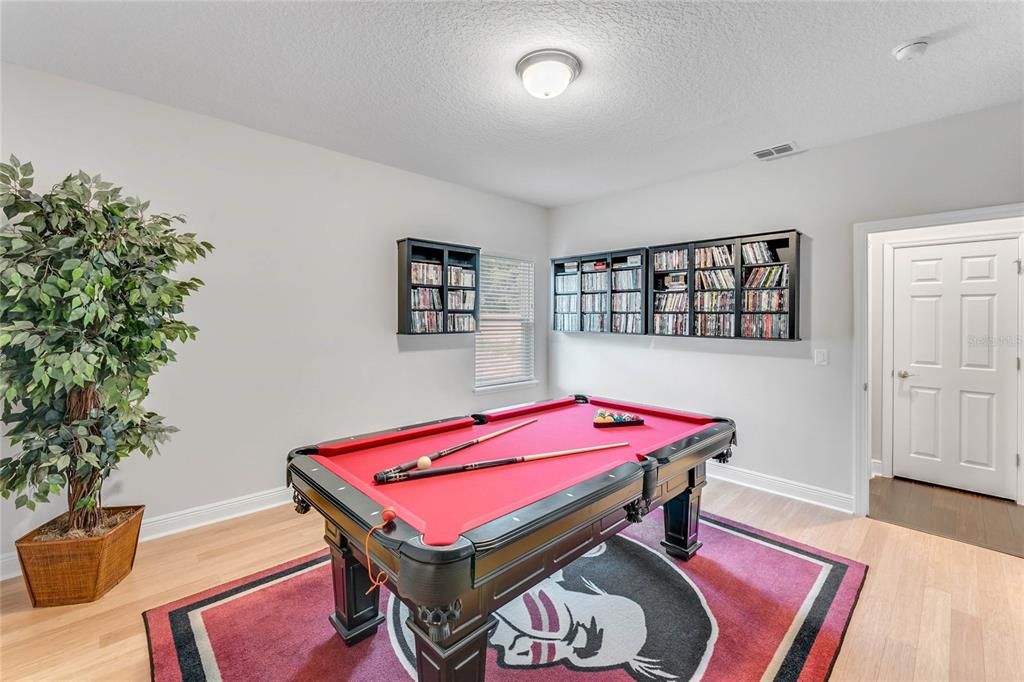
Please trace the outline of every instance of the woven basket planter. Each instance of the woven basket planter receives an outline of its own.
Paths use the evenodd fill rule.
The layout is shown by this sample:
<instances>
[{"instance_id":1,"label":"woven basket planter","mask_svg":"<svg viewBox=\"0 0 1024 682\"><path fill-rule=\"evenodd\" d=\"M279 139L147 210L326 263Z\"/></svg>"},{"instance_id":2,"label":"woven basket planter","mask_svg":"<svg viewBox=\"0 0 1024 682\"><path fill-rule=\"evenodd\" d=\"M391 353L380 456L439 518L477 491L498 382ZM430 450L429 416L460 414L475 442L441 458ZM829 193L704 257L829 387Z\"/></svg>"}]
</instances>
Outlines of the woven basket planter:
<instances>
[{"instance_id":1,"label":"woven basket planter","mask_svg":"<svg viewBox=\"0 0 1024 682\"><path fill-rule=\"evenodd\" d=\"M57 606L95 601L120 582L133 569L144 506L106 507L107 512L133 511L131 516L103 536L74 539L35 541L39 529L33 530L15 543L26 585L33 607Z\"/></svg>"}]
</instances>

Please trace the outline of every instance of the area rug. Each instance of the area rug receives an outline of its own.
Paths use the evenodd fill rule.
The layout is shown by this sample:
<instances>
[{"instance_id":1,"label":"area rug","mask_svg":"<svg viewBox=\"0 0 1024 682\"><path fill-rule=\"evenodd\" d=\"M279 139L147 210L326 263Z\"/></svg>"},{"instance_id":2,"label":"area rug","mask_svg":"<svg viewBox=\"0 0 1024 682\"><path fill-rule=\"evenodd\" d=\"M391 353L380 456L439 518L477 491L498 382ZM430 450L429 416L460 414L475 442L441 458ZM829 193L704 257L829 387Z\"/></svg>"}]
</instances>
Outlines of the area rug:
<instances>
[{"instance_id":1,"label":"area rug","mask_svg":"<svg viewBox=\"0 0 1024 682\"><path fill-rule=\"evenodd\" d=\"M712 515L702 515L702 550L688 562L672 559L660 548L663 518L655 511L641 524L630 527L503 608L489 645L487 680L502 681L602 679L659 682L682 680L825 680L829 676L866 575L867 566ZM327 620L334 607L329 556L322 551L143 613L148 635L153 679L157 682L347 680L414 680L412 636L405 625L408 609L385 589L380 604L388 619L374 636L347 648Z\"/></svg>"}]
</instances>

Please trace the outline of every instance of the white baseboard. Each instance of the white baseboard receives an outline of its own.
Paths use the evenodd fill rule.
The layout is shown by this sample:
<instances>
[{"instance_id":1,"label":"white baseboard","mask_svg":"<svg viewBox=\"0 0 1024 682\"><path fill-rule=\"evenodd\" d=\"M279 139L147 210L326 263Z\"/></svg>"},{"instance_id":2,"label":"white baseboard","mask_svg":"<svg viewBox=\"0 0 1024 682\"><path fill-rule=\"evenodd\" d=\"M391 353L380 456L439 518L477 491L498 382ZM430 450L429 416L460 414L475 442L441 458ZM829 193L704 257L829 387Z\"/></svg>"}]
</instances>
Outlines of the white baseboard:
<instances>
[{"instance_id":1,"label":"white baseboard","mask_svg":"<svg viewBox=\"0 0 1024 682\"><path fill-rule=\"evenodd\" d=\"M144 517L140 534L140 542L154 539L170 535L281 505L291 501L291 490L284 486L239 497L153 517ZM19 576L21 571L16 552L8 552L0 556L0 580Z\"/></svg>"},{"instance_id":2,"label":"white baseboard","mask_svg":"<svg viewBox=\"0 0 1024 682\"><path fill-rule=\"evenodd\" d=\"M144 519L140 535L141 542L170 535L281 505L291 501L291 490L285 486L244 496ZM708 462L708 474L710 478L728 481L737 484L847 513L853 513L853 496L760 473L714 462ZM15 551L0 555L0 580L20 576L20 566Z\"/></svg>"},{"instance_id":3,"label":"white baseboard","mask_svg":"<svg viewBox=\"0 0 1024 682\"><path fill-rule=\"evenodd\" d=\"M709 478L722 480L763 491L851 514L854 512L854 500L853 495L801 483L712 461L707 465L707 474Z\"/></svg>"},{"instance_id":4,"label":"white baseboard","mask_svg":"<svg viewBox=\"0 0 1024 682\"><path fill-rule=\"evenodd\" d=\"M876 460L872 459L871 462L871 473L872 477L879 476L883 476L882 467L882 463L880 460Z\"/></svg>"}]
</instances>

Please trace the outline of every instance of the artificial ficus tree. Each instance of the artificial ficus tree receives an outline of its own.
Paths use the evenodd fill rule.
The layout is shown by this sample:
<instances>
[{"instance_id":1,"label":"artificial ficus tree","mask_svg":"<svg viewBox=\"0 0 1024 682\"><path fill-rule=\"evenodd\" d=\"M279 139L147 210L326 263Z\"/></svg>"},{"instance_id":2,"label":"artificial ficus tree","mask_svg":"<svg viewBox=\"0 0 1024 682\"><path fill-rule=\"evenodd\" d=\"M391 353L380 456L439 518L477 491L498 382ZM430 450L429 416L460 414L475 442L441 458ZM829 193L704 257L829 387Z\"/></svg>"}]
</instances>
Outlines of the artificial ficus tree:
<instances>
[{"instance_id":1,"label":"artificial ficus tree","mask_svg":"<svg viewBox=\"0 0 1024 682\"><path fill-rule=\"evenodd\" d=\"M122 196L122 189L82 171L68 176L44 195L33 193L33 167L11 155L10 164L0 163L0 202L4 215L0 236L0 397L9 440L19 448L16 455L0 459L0 492L5 498L16 494L16 506L31 508L66 489L69 528L89 531L101 522L101 486L122 459L137 451L150 457L174 429L143 405L153 375L176 356L171 344L195 339L197 328L178 319L186 298L203 284L198 278L174 279L176 266L205 257L213 245L175 229L183 217L147 213L148 203Z\"/></svg>"}]
</instances>

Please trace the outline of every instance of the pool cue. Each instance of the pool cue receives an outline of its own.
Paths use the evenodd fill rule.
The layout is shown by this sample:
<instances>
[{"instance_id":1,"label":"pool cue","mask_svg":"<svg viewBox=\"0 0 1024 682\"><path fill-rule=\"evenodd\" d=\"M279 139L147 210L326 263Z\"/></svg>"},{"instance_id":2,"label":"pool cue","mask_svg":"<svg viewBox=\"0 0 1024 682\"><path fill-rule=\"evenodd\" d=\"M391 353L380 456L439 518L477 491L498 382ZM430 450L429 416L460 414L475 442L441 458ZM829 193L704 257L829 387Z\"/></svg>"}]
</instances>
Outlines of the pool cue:
<instances>
[{"instance_id":1,"label":"pool cue","mask_svg":"<svg viewBox=\"0 0 1024 682\"><path fill-rule=\"evenodd\" d=\"M488 460L444 467L414 470L391 474L381 483L390 483L475 470L502 466L570 455L613 448L628 446L628 442L602 445L512 457Z\"/></svg>"},{"instance_id":2,"label":"pool cue","mask_svg":"<svg viewBox=\"0 0 1024 682\"><path fill-rule=\"evenodd\" d=\"M431 454L429 458L433 461L517 429L538 421L533 418L500 430L490 433ZM374 474L374 480L379 483L387 482L386 478L391 475L415 469L419 458Z\"/></svg>"}]
</instances>

